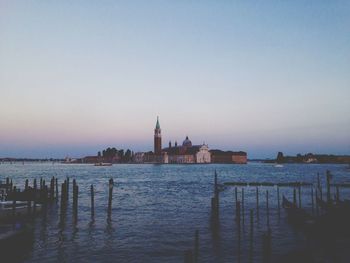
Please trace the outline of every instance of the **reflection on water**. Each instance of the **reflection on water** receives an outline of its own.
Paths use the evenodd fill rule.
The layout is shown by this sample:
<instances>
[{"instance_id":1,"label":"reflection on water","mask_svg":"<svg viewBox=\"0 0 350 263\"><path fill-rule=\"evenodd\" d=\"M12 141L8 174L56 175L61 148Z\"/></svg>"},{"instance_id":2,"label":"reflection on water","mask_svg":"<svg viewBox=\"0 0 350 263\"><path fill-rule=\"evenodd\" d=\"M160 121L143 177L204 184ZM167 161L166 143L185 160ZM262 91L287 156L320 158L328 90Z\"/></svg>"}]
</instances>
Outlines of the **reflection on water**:
<instances>
[{"instance_id":1,"label":"reflection on water","mask_svg":"<svg viewBox=\"0 0 350 263\"><path fill-rule=\"evenodd\" d=\"M4 164L0 166L0 177L4 180L8 175L18 187L23 188L25 179L32 182L35 177L39 180L40 176L48 180L53 176L57 177L60 184L69 176L71 184L74 178L79 186L78 217L74 223L72 204L72 193L69 194L69 204L65 212L61 214L59 204L49 206L46 216L38 217L34 223L34 241L28 253L24 253L26 262L184 262L184 252L193 249L195 230L199 230L199 262L262 262L263 234L267 233L269 224L271 229L272 260L277 261L284 255L292 251L302 252L307 246L315 251L315 256L324 257L331 261L337 255L339 263L348 256L345 252L339 252L339 247L349 251L349 243L342 241L336 243L320 244L306 240L305 236L288 225L282 208L278 217L277 187L259 187L259 215L256 210L256 187L244 187L244 219L239 226L235 218L235 187L225 187L220 193L220 218L213 217L211 206L211 199L213 195L214 171L217 170L219 183L234 181L261 181L284 182L296 181L317 182L317 173L324 175L327 169L332 171L335 181L350 181L349 177L350 173L341 165L285 165L280 169L268 164L253 163L246 165L115 165L111 167L97 167L88 165L14 164ZM310 188L301 188L302 206L311 212ZM114 181L112 208L108 215L108 197L109 193L108 180L112 177ZM278 193L293 201L293 188L281 187ZM91 184L94 185L95 216L91 217ZM253 209L253 243L251 239L250 209ZM350 189L341 189L341 197L350 197ZM269 190L269 214L266 208L266 190ZM238 199L242 201L242 187L238 187ZM319 251L321 247L330 247L324 251ZM323 183L326 178L320 177Z\"/></svg>"}]
</instances>

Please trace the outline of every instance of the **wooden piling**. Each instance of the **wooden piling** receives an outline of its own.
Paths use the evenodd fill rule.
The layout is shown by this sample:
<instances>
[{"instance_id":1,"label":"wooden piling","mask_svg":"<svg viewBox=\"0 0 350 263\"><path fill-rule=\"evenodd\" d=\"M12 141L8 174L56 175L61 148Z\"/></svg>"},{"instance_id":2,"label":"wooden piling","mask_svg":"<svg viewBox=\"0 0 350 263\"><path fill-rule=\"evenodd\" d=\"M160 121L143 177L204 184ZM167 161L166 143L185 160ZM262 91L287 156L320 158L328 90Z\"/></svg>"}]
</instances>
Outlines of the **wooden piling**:
<instances>
[{"instance_id":1,"label":"wooden piling","mask_svg":"<svg viewBox=\"0 0 350 263\"><path fill-rule=\"evenodd\" d=\"M25 181L25 190L28 190L28 186L29 182L27 178Z\"/></svg>"},{"instance_id":2,"label":"wooden piling","mask_svg":"<svg viewBox=\"0 0 350 263\"><path fill-rule=\"evenodd\" d=\"M235 187L235 203L237 203L238 199L238 194L237 187Z\"/></svg>"},{"instance_id":3,"label":"wooden piling","mask_svg":"<svg viewBox=\"0 0 350 263\"><path fill-rule=\"evenodd\" d=\"M254 236L254 232L253 234L254 228L253 213L253 209L250 209L250 242L249 257L249 261L252 262L253 260L253 250Z\"/></svg>"},{"instance_id":4,"label":"wooden piling","mask_svg":"<svg viewBox=\"0 0 350 263\"><path fill-rule=\"evenodd\" d=\"M331 199L331 194L330 183L332 175L331 174L329 170L327 170L326 173L327 190L327 203L330 204L332 200Z\"/></svg>"},{"instance_id":5,"label":"wooden piling","mask_svg":"<svg viewBox=\"0 0 350 263\"><path fill-rule=\"evenodd\" d=\"M256 188L256 211L257 221L259 221L259 191L257 186Z\"/></svg>"},{"instance_id":6,"label":"wooden piling","mask_svg":"<svg viewBox=\"0 0 350 263\"><path fill-rule=\"evenodd\" d=\"M62 217L66 209L66 191L67 189L66 182L65 180L63 184L62 182L61 189L61 203L60 205L61 215Z\"/></svg>"},{"instance_id":7,"label":"wooden piling","mask_svg":"<svg viewBox=\"0 0 350 263\"><path fill-rule=\"evenodd\" d=\"M12 205L12 213L13 219L15 218L16 214L16 196L14 193L14 197ZM13 192L16 193L17 189L16 191L16 186L13 187Z\"/></svg>"},{"instance_id":8,"label":"wooden piling","mask_svg":"<svg viewBox=\"0 0 350 263\"><path fill-rule=\"evenodd\" d=\"M297 204L296 191L296 190L297 189L293 188L293 204L296 208Z\"/></svg>"},{"instance_id":9,"label":"wooden piling","mask_svg":"<svg viewBox=\"0 0 350 263\"><path fill-rule=\"evenodd\" d=\"M56 193L56 198L55 196L56 202L57 204L59 197L58 183L58 179L56 177L55 181Z\"/></svg>"},{"instance_id":10,"label":"wooden piling","mask_svg":"<svg viewBox=\"0 0 350 263\"><path fill-rule=\"evenodd\" d=\"M94 219L94 188L92 184L91 184L90 188L91 198L91 218Z\"/></svg>"},{"instance_id":11,"label":"wooden piling","mask_svg":"<svg viewBox=\"0 0 350 263\"><path fill-rule=\"evenodd\" d=\"M277 203L278 207L278 216L280 219L280 197L279 186L277 186L277 201L278 205Z\"/></svg>"},{"instance_id":12,"label":"wooden piling","mask_svg":"<svg viewBox=\"0 0 350 263\"><path fill-rule=\"evenodd\" d=\"M319 211L318 196L318 192L316 187L315 191L315 195L316 205L316 215L319 216Z\"/></svg>"},{"instance_id":13,"label":"wooden piling","mask_svg":"<svg viewBox=\"0 0 350 263\"><path fill-rule=\"evenodd\" d=\"M245 221L245 217L244 204L244 188L242 188L242 207L241 205L242 209L242 223L244 226Z\"/></svg>"},{"instance_id":14,"label":"wooden piling","mask_svg":"<svg viewBox=\"0 0 350 263\"><path fill-rule=\"evenodd\" d=\"M312 215L314 215L314 200L313 187L311 187L311 199L312 211Z\"/></svg>"},{"instance_id":15,"label":"wooden piling","mask_svg":"<svg viewBox=\"0 0 350 263\"><path fill-rule=\"evenodd\" d=\"M194 252L194 262L197 263L199 262L199 232L197 229L195 232L195 237Z\"/></svg>"},{"instance_id":16,"label":"wooden piling","mask_svg":"<svg viewBox=\"0 0 350 263\"><path fill-rule=\"evenodd\" d=\"M108 206L108 217L110 217L111 216L112 204L113 187L113 185L114 183L112 177L109 181L109 191Z\"/></svg>"},{"instance_id":17,"label":"wooden piling","mask_svg":"<svg viewBox=\"0 0 350 263\"><path fill-rule=\"evenodd\" d=\"M37 183L36 178L34 178L33 185L35 196L33 204L33 212L35 215L36 211L37 195Z\"/></svg>"},{"instance_id":18,"label":"wooden piling","mask_svg":"<svg viewBox=\"0 0 350 263\"><path fill-rule=\"evenodd\" d=\"M266 192L266 207L267 223L267 224L268 229L270 225L269 214L269 193L267 189Z\"/></svg>"},{"instance_id":19,"label":"wooden piling","mask_svg":"<svg viewBox=\"0 0 350 263\"><path fill-rule=\"evenodd\" d=\"M79 188L77 184L75 183L73 187L73 215L75 224L77 222L78 214L78 194Z\"/></svg>"},{"instance_id":20,"label":"wooden piling","mask_svg":"<svg viewBox=\"0 0 350 263\"><path fill-rule=\"evenodd\" d=\"M301 195L301 187L299 184L298 189L298 194L299 204L299 208L302 208Z\"/></svg>"},{"instance_id":21,"label":"wooden piling","mask_svg":"<svg viewBox=\"0 0 350 263\"><path fill-rule=\"evenodd\" d=\"M69 203L69 177L67 177L66 180L66 188L65 195L67 202L67 206Z\"/></svg>"}]
</instances>

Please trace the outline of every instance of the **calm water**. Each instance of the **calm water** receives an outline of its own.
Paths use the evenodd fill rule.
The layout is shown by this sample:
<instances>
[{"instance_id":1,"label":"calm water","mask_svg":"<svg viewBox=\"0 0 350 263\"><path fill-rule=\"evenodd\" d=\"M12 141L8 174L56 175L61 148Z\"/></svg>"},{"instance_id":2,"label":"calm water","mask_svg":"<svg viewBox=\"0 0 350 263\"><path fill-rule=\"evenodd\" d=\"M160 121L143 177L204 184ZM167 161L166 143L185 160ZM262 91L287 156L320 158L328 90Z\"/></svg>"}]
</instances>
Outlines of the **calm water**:
<instances>
[{"instance_id":1,"label":"calm water","mask_svg":"<svg viewBox=\"0 0 350 263\"><path fill-rule=\"evenodd\" d=\"M35 222L35 236L33 247L24 253L24 262L183 262L185 250L193 248L195 230L199 229L200 241L200 262L236 262L238 242L236 225L234 219L234 187L226 187L220 195L220 226L218 231L212 231L210 202L213 192L213 176L216 168L220 183L235 181L271 181L275 182L298 181L316 182L317 173L321 173L323 182L327 168L334 174L334 182L350 182L350 174L345 165L301 165L293 164L278 168L270 164L251 163L247 165L115 165L111 167L95 167L91 165L33 164L0 164L0 177L3 181L8 176L13 178L14 184L23 189L25 179L29 179L32 185L33 178L46 178L47 182L53 176L57 177L60 184L68 176L71 182L74 177L79 185L79 211L77 224L73 225L71 200L64 224L59 223L59 209L55 204L50 208L46 217L38 217ZM270 195L270 221L272 232L272 251L274 260L278 261L279 257L291 251L303 248L306 244L303 235L295 231L286 223L285 214L282 209L280 220L277 215L276 187L260 187L260 220L254 224L254 262L260 262L262 254L261 235L266 232L265 192L268 188ZM245 191L245 205L246 217L243 229L241 258L242 262L248 262L249 238L249 208L255 208L255 188L247 187ZM115 182L113 201L112 221L107 221L108 181L112 176ZM90 210L90 184L95 185L95 221L91 223ZM311 207L310 187L302 189L303 207ZM280 193L292 198L292 188L280 188ZM349 190L343 189L340 196L350 198ZM328 258L321 253L321 257Z\"/></svg>"}]
</instances>

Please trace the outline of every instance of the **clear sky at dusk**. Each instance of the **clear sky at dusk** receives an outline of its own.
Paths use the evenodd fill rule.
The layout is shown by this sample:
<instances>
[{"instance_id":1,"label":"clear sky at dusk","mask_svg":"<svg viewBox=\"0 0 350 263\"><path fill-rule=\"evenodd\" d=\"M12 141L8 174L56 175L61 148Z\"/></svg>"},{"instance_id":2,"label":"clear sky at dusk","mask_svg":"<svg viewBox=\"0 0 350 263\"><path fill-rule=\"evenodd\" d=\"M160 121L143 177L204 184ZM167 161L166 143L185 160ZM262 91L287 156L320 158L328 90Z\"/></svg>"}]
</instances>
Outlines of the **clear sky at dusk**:
<instances>
[{"instance_id":1,"label":"clear sky at dusk","mask_svg":"<svg viewBox=\"0 0 350 263\"><path fill-rule=\"evenodd\" d=\"M213 148L247 151L250 158L275 157L278 150L288 154L312 152L319 153L350 154L350 1L8 1L0 0L0 157L58 157L94 154L106 146L144 151L153 149L153 130L159 114L164 146L169 140L181 142L187 134L195 145L204 142Z\"/></svg>"}]
</instances>

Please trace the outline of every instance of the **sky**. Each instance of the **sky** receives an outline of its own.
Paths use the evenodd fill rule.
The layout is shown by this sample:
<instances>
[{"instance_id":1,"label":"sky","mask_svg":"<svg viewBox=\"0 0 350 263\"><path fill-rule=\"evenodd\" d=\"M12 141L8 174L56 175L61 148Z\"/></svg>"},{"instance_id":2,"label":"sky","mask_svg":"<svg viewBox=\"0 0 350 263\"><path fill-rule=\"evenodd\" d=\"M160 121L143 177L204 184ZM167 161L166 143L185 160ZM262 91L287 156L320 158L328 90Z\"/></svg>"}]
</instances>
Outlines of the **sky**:
<instances>
[{"instance_id":1,"label":"sky","mask_svg":"<svg viewBox=\"0 0 350 263\"><path fill-rule=\"evenodd\" d=\"M350 1L115 1L0 1L0 157L77 157L94 154L105 147L129 148L135 151L153 150L153 134L157 116L159 116L164 147L171 140L181 143L187 134L194 144L207 143L211 149L248 151L248 158L274 158L279 150L290 155L302 153L350 154Z\"/></svg>"}]
</instances>

